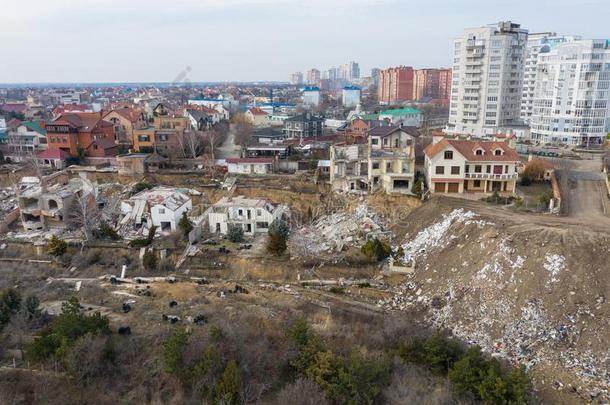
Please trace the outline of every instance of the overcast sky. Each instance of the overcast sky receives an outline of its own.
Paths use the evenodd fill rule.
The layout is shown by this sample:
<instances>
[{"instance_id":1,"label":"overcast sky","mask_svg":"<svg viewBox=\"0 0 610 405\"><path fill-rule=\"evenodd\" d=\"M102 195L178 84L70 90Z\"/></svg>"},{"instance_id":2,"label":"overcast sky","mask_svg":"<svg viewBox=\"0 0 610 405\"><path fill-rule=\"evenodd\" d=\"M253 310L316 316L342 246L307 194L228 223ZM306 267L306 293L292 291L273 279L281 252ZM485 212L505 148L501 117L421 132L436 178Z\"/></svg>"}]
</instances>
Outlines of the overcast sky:
<instances>
[{"instance_id":1,"label":"overcast sky","mask_svg":"<svg viewBox=\"0 0 610 405\"><path fill-rule=\"evenodd\" d=\"M189 67L187 78L191 81L224 81L287 80L290 73L316 67L321 70L353 60L359 62L364 76L373 67L385 67L402 64L417 67L449 66L452 56L452 39L461 34L463 27L478 26L510 19L532 32L549 31L581 35L585 38L610 38L610 0L278 0L0 0L0 83L47 82L115 82L172 81Z\"/></svg>"}]
</instances>

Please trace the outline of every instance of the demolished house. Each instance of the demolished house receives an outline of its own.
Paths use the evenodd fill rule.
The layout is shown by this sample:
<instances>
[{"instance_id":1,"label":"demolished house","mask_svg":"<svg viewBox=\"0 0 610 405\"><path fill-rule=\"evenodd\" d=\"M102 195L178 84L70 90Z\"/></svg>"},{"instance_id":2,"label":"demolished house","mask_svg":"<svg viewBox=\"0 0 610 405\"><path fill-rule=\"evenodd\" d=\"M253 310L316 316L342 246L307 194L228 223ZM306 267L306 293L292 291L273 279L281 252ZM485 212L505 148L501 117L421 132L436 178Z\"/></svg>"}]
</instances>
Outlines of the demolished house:
<instances>
[{"instance_id":1,"label":"demolished house","mask_svg":"<svg viewBox=\"0 0 610 405\"><path fill-rule=\"evenodd\" d=\"M368 143L342 146L332 146L330 153L330 182L333 190L354 193L364 193L382 190L389 194L409 194L414 181L415 169L415 153L414 144L415 134L412 128L393 126L381 126L370 129L367 133Z\"/></svg>"},{"instance_id":2,"label":"demolished house","mask_svg":"<svg viewBox=\"0 0 610 405\"><path fill-rule=\"evenodd\" d=\"M125 200L121 201L121 212L123 216L119 222L118 231L124 234L129 234L131 230L139 234L144 235L151 225L155 225L163 232L175 231L184 212L189 212L192 208L192 201L189 195L176 188L163 186L159 186L154 188L142 191L135 195Z\"/></svg>"},{"instance_id":3,"label":"demolished house","mask_svg":"<svg viewBox=\"0 0 610 405\"><path fill-rule=\"evenodd\" d=\"M96 184L84 178L77 178L69 179L66 172L58 172L48 176L38 177L22 177L17 190L17 197L21 221L25 231L39 230L53 228L63 228L67 225L69 213L73 208L73 204L80 198L87 198L91 200L89 204L96 204Z\"/></svg>"},{"instance_id":4,"label":"demolished house","mask_svg":"<svg viewBox=\"0 0 610 405\"><path fill-rule=\"evenodd\" d=\"M217 233L226 234L231 227L238 227L242 229L244 234L251 235L268 232L269 225L276 219L281 218L287 211L287 206L275 206L261 199L248 199L243 196L239 196L234 198L224 197L214 204L208 212L209 229L211 233Z\"/></svg>"}]
</instances>

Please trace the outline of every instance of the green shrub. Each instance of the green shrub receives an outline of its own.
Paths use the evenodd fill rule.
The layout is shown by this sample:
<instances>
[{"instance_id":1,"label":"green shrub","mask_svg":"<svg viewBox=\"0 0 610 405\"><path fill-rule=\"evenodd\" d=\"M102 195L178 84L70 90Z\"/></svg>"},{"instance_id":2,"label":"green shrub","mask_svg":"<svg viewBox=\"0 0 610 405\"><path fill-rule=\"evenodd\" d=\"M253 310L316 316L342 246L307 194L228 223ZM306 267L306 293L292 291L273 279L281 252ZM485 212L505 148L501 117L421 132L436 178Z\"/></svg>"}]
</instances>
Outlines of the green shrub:
<instances>
[{"instance_id":1,"label":"green shrub","mask_svg":"<svg viewBox=\"0 0 610 405\"><path fill-rule=\"evenodd\" d=\"M239 243L243 242L244 237L244 233L242 228L238 226L230 226L227 232L227 239L235 243Z\"/></svg>"},{"instance_id":2,"label":"green shrub","mask_svg":"<svg viewBox=\"0 0 610 405\"><path fill-rule=\"evenodd\" d=\"M424 190L424 183L423 179L418 179L413 185L411 191L411 193L418 196L420 198Z\"/></svg>"},{"instance_id":3,"label":"green shrub","mask_svg":"<svg viewBox=\"0 0 610 405\"><path fill-rule=\"evenodd\" d=\"M94 236L99 239L121 240L121 238L117 231L113 228L105 221L101 221L99 226L94 232Z\"/></svg>"},{"instance_id":4,"label":"green shrub","mask_svg":"<svg viewBox=\"0 0 610 405\"><path fill-rule=\"evenodd\" d=\"M13 315L19 311L21 307L21 295L16 289L12 288L8 288L0 294L0 332L4 327L5 325L9 323Z\"/></svg>"},{"instance_id":5,"label":"green shrub","mask_svg":"<svg viewBox=\"0 0 610 405\"><path fill-rule=\"evenodd\" d=\"M153 185L145 181L143 181L136 183L132 188L131 192L132 194L136 194L147 189L149 189L153 188Z\"/></svg>"},{"instance_id":6,"label":"green shrub","mask_svg":"<svg viewBox=\"0 0 610 405\"><path fill-rule=\"evenodd\" d=\"M108 318L97 312L91 315L82 314L80 310L80 303L76 297L72 297L62 305L62 314L55 319L49 328L38 337L27 347L26 352L27 358L34 362L39 363L53 356L62 359L77 339L89 333L93 335L110 333Z\"/></svg>"},{"instance_id":7,"label":"green shrub","mask_svg":"<svg viewBox=\"0 0 610 405\"><path fill-rule=\"evenodd\" d=\"M268 232L267 249L268 252L278 256L282 255L286 251L287 247L287 240L289 233L289 228L288 224L284 221L280 219L276 219L270 224Z\"/></svg>"},{"instance_id":8,"label":"green shrub","mask_svg":"<svg viewBox=\"0 0 610 405\"><path fill-rule=\"evenodd\" d=\"M142 258L142 262L145 269L149 271L153 271L157 269L157 258L153 251L149 251L147 250L144 254Z\"/></svg>"},{"instance_id":9,"label":"green shrub","mask_svg":"<svg viewBox=\"0 0 610 405\"><path fill-rule=\"evenodd\" d=\"M341 287L334 286L329 289L329 290L331 293L338 294L343 294L345 293L345 289Z\"/></svg>"},{"instance_id":10,"label":"green shrub","mask_svg":"<svg viewBox=\"0 0 610 405\"><path fill-rule=\"evenodd\" d=\"M151 242L147 239L134 239L129 242L130 247L139 248L145 247L149 246Z\"/></svg>"},{"instance_id":11,"label":"green shrub","mask_svg":"<svg viewBox=\"0 0 610 405\"><path fill-rule=\"evenodd\" d=\"M239 401L239 392L241 385L241 372L235 360L230 360L227 365L216 387L216 399L217 403L228 404L237 404Z\"/></svg>"},{"instance_id":12,"label":"green shrub","mask_svg":"<svg viewBox=\"0 0 610 405\"><path fill-rule=\"evenodd\" d=\"M372 260L381 261L389 257L392 252L390 245L376 238L373 240L368 240L361 248L361 252L365 255Z\"/></svg>"},{"instance_id":13,"label":"green shrub","mask_svg":"<svg viewBox=\"0 0 610 405\"><path fill-rule=\"evenodd\" d=\"M64 254L67 250L67 242L58 238L56 235L53 235L49 241L47 250L48 254L52 255L53 256L60 256Z\"/></svg>"},{"instance_id":14,"label":"green shrub","mask_svg":"<svg viewBox=\"0 0 610 405\"><path fill-rule=\"evenodd\" d=\"M181 382L186 383L190 377L190 373L183 360L183 354L187 347L191 334L182 328L177 328L163 345L162 358L165 371L177 377Z\"/></svg>"},{"instance_id":15,"label":"green shrub","mask_svg":"<svg viewBox=\"0 0 610 405\"><path fill-rule=\"evenodd\" d=\"M179 222L179 226L185 238L188 239L189 233L192 231L193 227L192 223L190 221L187 216L186 212L183 212L182 216Z\"/></svg>"},{"instance_id":16,"label":"green shrub","mask_svg":"<svg viewBox=\"0 0 610 405\"><path fill-rule=\"evenodd\" d=\"M531 177L524 175L523 175L520 181L520 184L523 186L529 186L532 184L532 180Z\"/></svg>"}]
</instances>

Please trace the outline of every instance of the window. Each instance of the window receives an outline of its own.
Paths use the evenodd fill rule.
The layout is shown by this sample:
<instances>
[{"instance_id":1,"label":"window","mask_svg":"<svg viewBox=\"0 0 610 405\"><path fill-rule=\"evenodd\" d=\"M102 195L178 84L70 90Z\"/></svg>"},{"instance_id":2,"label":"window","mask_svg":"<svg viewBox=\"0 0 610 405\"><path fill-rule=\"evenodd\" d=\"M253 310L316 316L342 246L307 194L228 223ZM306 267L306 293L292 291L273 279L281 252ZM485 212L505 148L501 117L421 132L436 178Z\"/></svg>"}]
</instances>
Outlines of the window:
<instances>
[{"instance_id":1,"label":"window","mask_svg":"<svg viewBox=\"0 0 610 405\"><path fill-rule=\"evenodd\" d=\"M475 152L476 155L483 155L484 153L485 152L481 149L477 149Z\"/></svg>"},{"instance_id":2,"label":"window","mask_svg":"<svg viewBox=\"0 0 610 405\"><path fill-rule=\"evenodd\" d=\"M372 164L372 168L375 169L379 169L380 165L379 162L373 162Z\"/></svg>"},{"instance_id":3,"label":"window","mask_svg":"<svg viewBox=\"0 0 610 405\"><path fill-rule=\"evenodd\" d=\"M377 138L372 138L371 142L373 146L374 145L378 145L379 143L379 139Z\"/></svg>"},{"instance_id":4,"label":"window","mask_svg":"<svg viewBox=\"0 0 610 405\"><path fill-rule=\"evenodd\" d=\"M497 149L495 150L494 151L494 155L497 156L501 156L503 153L502 149Z\"/></svg>"},{"instance_id":5,"label":"window","mask_svg":"<svg viewBox=\"0 0 610 405\"><path fill-rule=\"evenodd\" d=\"M473 185L473 187L478 188L482 187L481 186L481 181L479 180L474 180Z\"/></svg>"},{"instance_id":6,"label":"window","mask_svg":"<svg viewBox=\"0 0 610 405\"><path fill-rule=\"evenodd\" d=\"M165 209L163 208L159 208L158 211L159 214L165 214Z\"/></svg>"},{"instance_id":7,"label":"window","mask_svg":"<svg viewBox=\"0 0 610 405\"><path fill-rule=\"evenodd\" d=\"M450 160L453 159L453 151L452 151L448 150L450 151L445 151L444 154L444 159Z\"/></svg>"},{"instance_id":8,"label":"window","mask_svg":"<svg viewBox=\"0 0 610 405\"><path fill-rule=\"evenodd\" d=\"M451 166L451 174L454 175L459 175L460 173L460 167L458 166Z\"/></svg>"},{"instance_id":9,"label":"window","mask_svg":"<svg viewBox=\"0 0 610 405\"><path fill-rule=\"evenodd\" d=\"M444 174L444 166L436 166L435 171L435 173L438 175L440 175Z\"/></svg>"},{"instance_id":10,"label":"window","mask_svg":"<svg viewBox=\"0 0 610 405\"><path fill-rule=\"evenodd\" d=\"M482 166L480 165L475 165L474 170L475 173L481 173L482 171Z\"/></svg>"}]
</instances>

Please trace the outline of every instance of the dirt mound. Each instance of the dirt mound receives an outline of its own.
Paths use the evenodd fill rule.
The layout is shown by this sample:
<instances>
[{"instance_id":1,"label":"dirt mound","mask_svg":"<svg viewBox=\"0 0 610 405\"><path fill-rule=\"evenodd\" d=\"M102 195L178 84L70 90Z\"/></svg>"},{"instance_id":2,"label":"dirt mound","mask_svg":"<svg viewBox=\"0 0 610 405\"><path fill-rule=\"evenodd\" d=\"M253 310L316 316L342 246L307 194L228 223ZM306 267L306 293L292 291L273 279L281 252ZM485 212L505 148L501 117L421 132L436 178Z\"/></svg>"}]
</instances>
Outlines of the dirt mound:
<instances>
[{"instance_id":1,"label":"dirt mound","mask_svg":"<svg viewBox=\"0 0 610 405\"><path fill-rule=\"evenodd\" d=\"M532 370L545 369L546 386L539 382L538 389L556 388L572 392L586 400L610 401L610 356L607 345L610 338L610 305L607 301L610 296L610 265L607 259L610 239L607 233L591 231L570 225L545 228L515 217L513 222L510 213L500 216L490 215L483 209L456 209L440 201L434 201L414 211L407 219L411 231L405 235L403 245L405 255L416 259L416 271L409 281L395 288L395 297L378 303L388 308L408 311L414 307L428 307L428 322L436 326L449 328L459 337L480 345L487 351L504 358L527 365Z\"/></svg>"}]
</instances>

